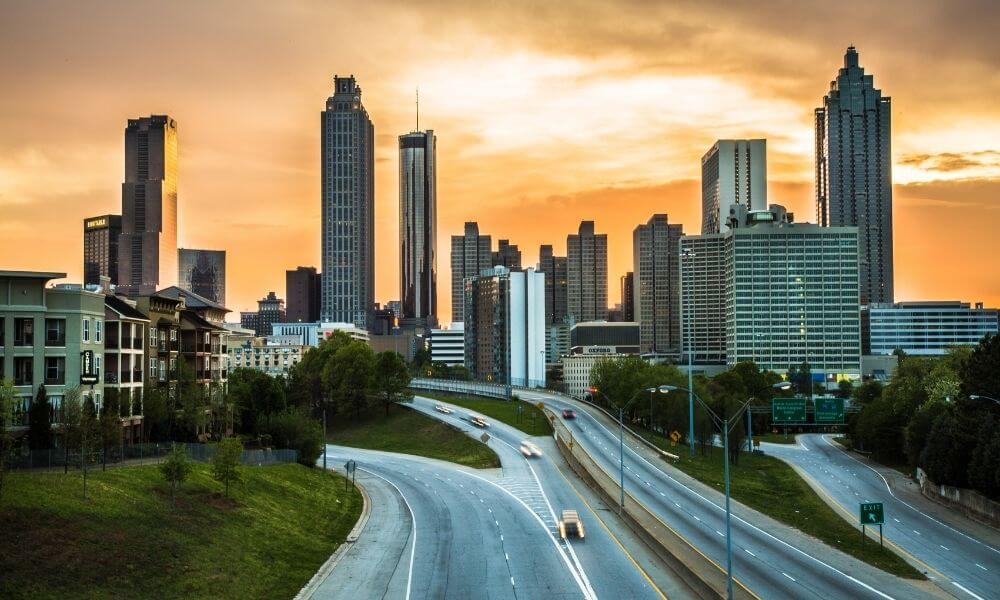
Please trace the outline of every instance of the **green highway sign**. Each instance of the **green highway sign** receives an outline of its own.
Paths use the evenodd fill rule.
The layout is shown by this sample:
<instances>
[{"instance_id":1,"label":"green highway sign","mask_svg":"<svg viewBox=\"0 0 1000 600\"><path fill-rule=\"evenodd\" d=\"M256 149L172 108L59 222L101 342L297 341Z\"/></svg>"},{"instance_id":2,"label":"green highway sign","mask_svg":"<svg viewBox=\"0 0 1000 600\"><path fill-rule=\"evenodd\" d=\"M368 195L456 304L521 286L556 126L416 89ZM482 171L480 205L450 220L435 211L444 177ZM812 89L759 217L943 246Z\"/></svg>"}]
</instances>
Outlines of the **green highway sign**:
<instances>
[{"instance_id":1,"label":"green highway sign","mask_svg":"<svg viewBox=\"0 0 1000 600\"><path fill-rule=\"evenodd\" d=\"M772 401L772 423L804 423L806 420L806 398L774 398Z\"/></svg>"},{"instance_id":2,"label":"green highway sign","mask_svg":"<svg viewBox=\"0 0 1000 600\"><path fill-rule=\"evenodd\" d=\"M814 410L815 408L814 421L817 423L844 423L844 399L840 398L816 398L814 401Z\"/></svg>"},{"instance_id":3,"label":"green highway sign","mask_svg":"<svg viewBox=\"0 0 1000 600\"><path fill-rule=\"evenodd\" d=\"M883 503L879 502L872 502L870 503L861 503L859 508L860 524L864 526L871 525L882 525L884 522L884 512Z\"/></svg>"}]
</instances>

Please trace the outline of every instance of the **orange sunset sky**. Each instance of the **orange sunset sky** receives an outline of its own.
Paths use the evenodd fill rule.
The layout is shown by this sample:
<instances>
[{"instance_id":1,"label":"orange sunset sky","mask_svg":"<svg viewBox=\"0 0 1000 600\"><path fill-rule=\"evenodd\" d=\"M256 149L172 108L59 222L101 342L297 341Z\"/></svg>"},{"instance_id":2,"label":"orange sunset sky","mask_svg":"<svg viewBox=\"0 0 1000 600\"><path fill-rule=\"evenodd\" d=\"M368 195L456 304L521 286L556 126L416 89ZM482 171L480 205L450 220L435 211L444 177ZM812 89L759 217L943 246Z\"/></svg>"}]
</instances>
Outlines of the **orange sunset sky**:
<instances>
[{"instance_id":1,"label":"orange sunset sky","mask_svg":"<svg viewBox=\"0 0 1000 600\"><path fill-rule=\"evenodd\" d=\"M414 89L420 87L420 124L438 135L438 314L446 322L450 316L449 238L468 220L478 220L481 231L520 245L525 265L537 261L539 243L552 243L560 253L581 219L592 219L609 237L609 301L619 300L618 277L631 267L631 230L655 212L665 212L692 234L700 227L700 158L717 138L765 137L768 145L768 201L783 203L802 221L814 221L813 112L842 64L845 47L856 44L862 64L892 101L896 299L959 299L1000 305L997 226L1000 208L1000 13L991 2L701 2L320 2L16 2L0 0L0 268L66 271L71 282L82 279L82 218L120 210L124 128L128 117L167 113L179 127L179 246L227 250L227 303L232 310L250 309L269 289L284 294L284 270L300 265L319 265L319 120L335 74L355 74L376 130L376 299L384 302L398 296L397 136L414 128Z\"/></svg>"}]
</instances>

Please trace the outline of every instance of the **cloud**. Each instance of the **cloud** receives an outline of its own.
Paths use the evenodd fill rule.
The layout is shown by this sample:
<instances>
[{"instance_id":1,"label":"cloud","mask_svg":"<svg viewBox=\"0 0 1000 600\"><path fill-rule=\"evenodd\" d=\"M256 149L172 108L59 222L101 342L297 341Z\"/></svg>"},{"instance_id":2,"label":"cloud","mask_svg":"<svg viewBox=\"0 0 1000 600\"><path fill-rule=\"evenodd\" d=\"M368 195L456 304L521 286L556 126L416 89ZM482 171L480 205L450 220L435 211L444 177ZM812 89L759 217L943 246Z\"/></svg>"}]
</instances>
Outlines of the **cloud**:
<instances>
[{"instance_id":1,"label":"cloud","mask_svg":"<svg viewBox=\"0 0 1000 600\"><path fill-rule=\"evenodd\" d=\"M964 171L979 167L1000 167L1000 151L992 150L981 151L961 153L947 152L936 154L916 154L904 155L898 162L903 165L916 166L924 170L945 172Z\"/></svg>"}]
</instances>

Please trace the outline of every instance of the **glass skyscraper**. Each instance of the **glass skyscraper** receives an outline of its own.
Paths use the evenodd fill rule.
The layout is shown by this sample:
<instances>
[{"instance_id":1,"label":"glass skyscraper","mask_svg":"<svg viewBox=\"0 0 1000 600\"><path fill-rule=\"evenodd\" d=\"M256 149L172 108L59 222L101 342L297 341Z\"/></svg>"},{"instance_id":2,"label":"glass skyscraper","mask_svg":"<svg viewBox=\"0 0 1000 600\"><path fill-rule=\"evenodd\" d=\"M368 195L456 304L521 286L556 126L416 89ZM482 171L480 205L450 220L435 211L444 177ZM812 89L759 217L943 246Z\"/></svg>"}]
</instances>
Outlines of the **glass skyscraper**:
<instances>
[{"instance_id":1,"label":"glass skyscraper","mask_svg":"<svg viewBox=\"0 0 1000 600\"><path fill-rule=\"evenodd\" d=\"M334 77L334 94L326 100L326 108L321 115L322 264L321 297L321 320L328 322L345 322L367 329L374 307L374 127L361 101L361 90L353 77Z\"/></svg>"},{"instance_id":2,"label":"glass skyscraper","mask_svg":"<svg viewBox=\"0 0 1000 600\"><path fill-rule=\"evenodd\" d=\"M727 223L730 207L736 203L750 210L767 210L766 159L766 140L762 139L718 140L702 158L702 234L725 232L728 228Z\"/></svg>"},{"instance_id":3,"label":"glass skyscraper","mask_svg":"<svg viewBox=\"0 0 1000 600\"><path fill-rule=\"evenodd\" d=\"M400 258L401 326L425 329L437 326L436 277L437 265L436 242L436 161L435 157L436 137L431 129L424 132L415 131L399 137L399 214Z\"/></svg>"}]
</instances>

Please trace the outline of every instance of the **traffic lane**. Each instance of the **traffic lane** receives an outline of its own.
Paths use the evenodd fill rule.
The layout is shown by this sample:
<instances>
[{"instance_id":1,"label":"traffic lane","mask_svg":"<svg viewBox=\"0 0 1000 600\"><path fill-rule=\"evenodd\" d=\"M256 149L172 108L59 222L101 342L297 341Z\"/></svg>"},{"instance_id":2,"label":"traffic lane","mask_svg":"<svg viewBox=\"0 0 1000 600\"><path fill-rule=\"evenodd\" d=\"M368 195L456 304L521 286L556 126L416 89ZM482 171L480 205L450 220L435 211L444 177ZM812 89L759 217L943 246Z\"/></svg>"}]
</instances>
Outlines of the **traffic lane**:
<instances>
[{"instance_id":1,"label":"traffic lane","mask_svg":"<svg viewBox=\"0 0 1000 600\"><path fill-rule=\"evenodd\" d=\"M767 451L797 466L808 474L849 514L855 514L856 507L862 502L884 502L886 510L883 531L885 538L896 544L932 569L928 576L951 592L947 583L953 584L962 592L973 592L969 596L987 597L1000 587L1000 552L991 546L943 523L896 497L879 474L834 445L827 436L811 434L799 436L799 447L779 448L768 447Z\"/></svg>"},{"instance_id":2,"label":"traffic lane","mask_svg":"<svg viewBox=\"0 0 1000 600\"><path fill-rule=\"evenodd\" d=\"M548 530L527 508L496 485L477 475L430 459L333 446L328 446L328 455L337 460L356 459L359 468L386 479L398 489L413 516L415 545L411 549L411 555L400 561L399 568L410 572L413 598L543 597L572 598L587 597L586 589L552 540Z\"/></svg>"},{"instance_id":3,"label":"traffic lane","mask_svg":"<svg viewBox=\"0 0 1000 600\"><path fill-rule=\"evenodd\" d=\"M563 509L577 509L586 531L585 542L571 541L562 543L567 550L571 548L590 584L599 597L657 598L661 597L627 552L607 530L599 526L599 520L593 509L573 490L572 485L560 472L556 463L558 450L553 446L534 439L547 448L541 457L526 458L520 451L520 443L530 438L523 432L502 422L490 421L490 428L482 430L469 424L468 415L476 412L449 403L414 395L413 407L433 417L460 427L468 434L477 438L485 431L491 436L487 443L499 454L503 468L502 480L524 478L525 482L513 490L516 494L533 493L529 487L533 482L538 487L537 493L523 498L545 522L556 524ZM450 414L436 410L436 406L444 406L454 410Z\"/></svg>"},{"instance_id":4,"label":"traffic lane","mask_svg":"<svg viewBox=\"0 0 1000 600\"><path fill-rule=\"evenodd\" d=\"M746 557L734 551L734 574L749 587L760 593L801 595L806 588L816 595L850 598L865 597L882 598L891 597L883 591L889 588L882 579L882 573L845 555L841 556L842 569L829 565L826 555L823 559L764 531L747 520L759 518L752 510L741 516L742 509L735 507L733 521L734 539L741 543ZM644 504L721 566L725 561L724 510L721 502L717 503L676 479L640 455L626 443L625 468L627 492L640 495ZM618 478L618 435L610 431L584 408L556 397L535 394L533 398L548 402L558 409L573 408L578 415L577 419L563 420L572 428L576 428L581 441L609 474ZM749 572L742 568L740 559L752 559ZM901 579L889 577L894 585L906 585ZM906 593L920 595L915 588ZM794 540L796 534L788 532L787 536ZM775 572L786 581L774 577ZM864 573L860 578L851 574Z\"/></svg>"}]
</instances>

